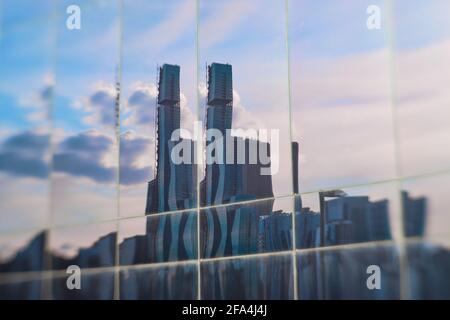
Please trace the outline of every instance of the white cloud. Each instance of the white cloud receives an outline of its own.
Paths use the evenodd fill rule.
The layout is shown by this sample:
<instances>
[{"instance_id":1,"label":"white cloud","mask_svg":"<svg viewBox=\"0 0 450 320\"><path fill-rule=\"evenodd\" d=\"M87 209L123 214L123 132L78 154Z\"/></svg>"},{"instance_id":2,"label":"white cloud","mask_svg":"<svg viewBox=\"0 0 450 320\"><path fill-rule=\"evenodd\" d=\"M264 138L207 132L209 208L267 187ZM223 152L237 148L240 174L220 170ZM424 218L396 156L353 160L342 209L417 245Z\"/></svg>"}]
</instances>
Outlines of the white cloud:
<instances>
[{"instance_id":1,"label":"white cloud","mask_svg":"<svg viewBox=\"0 0 450 320\"><path fill-rule=\"evenodd\" d=\"M99 81L92 86L90 94L88 96L84 96L77 100L75 100L72 106L77 109L81 109L86 114L83 118L83 122L96 128L104 127L105 128L114 129L116 122L116 90L114 86L103 81Z\"/></svg>"},{"instance_id":2,"label":"white cloud","mask_svg":"<svg viewBox=\"0 0 450 320\"><path fill-rule=\"evenodd\" d=\"M124 126L138 130L141 133L145 133L148 135L154 135L157 101L157 88L155 84L138 81L130 85L129 94L125 101L122 116L122 122ZM185 94L181 91L180 99L181 127L190 129L193 125L195 117L188 105L189 103Z\"/></svg>"},{"instance_id":3,"label":"white cloud","mask_svg":"<svg viewBox=\"0 0 450 320\"><path fill-rule=\"evenodd\" d=\"M233 90L233 113L232 128L237 129L265 129L265 127L262 120L258 117L256 113L248 110L242 103L241 98L239 94L236 90ZM207 98L207 87L205 83L201 83L198 88L199 92L200 98L203 101Z\"/></svg>"},{"instance_id":4,"label":"white cloud","mask_svg":"<svg viewBox=\"0 0 450 320\"><path fill-rule=\"evenodd\" d=\"M156 112L156 108L157 88L155 84L138 81L130 85L128 96L124 99L123 107L121 114L122 124L126 127L139 129L139 132L149 135L154 135Z\"/></svg>"}]
</instances>

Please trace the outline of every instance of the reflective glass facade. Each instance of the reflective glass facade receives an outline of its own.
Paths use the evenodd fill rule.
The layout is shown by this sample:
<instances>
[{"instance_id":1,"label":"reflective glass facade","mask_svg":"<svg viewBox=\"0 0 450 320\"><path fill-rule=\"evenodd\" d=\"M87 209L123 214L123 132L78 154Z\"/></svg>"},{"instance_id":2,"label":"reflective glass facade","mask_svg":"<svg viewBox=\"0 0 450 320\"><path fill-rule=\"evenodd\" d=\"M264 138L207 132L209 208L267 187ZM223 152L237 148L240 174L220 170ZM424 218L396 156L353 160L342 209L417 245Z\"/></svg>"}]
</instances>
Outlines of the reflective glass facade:
<instances>
[{"instance_id":1,"label":"reflective glass facade","mask_svg":"<svg viewBox=\"0 0 450 320\"><path fill-rule=\"evenodd\" d=\"M445 13L450 11L449 0L362 0L344 4L339 0L183 0L167 1L125 0L56 1L0 0L0 287L0 299L446 299L450 299L450 196L450 118L448 80L450 76L450 23ZM82 290L67 287L68 269L80 267ZM370 288L370 273L380 269L380 288Z\"/></svg>"}]
</instances>

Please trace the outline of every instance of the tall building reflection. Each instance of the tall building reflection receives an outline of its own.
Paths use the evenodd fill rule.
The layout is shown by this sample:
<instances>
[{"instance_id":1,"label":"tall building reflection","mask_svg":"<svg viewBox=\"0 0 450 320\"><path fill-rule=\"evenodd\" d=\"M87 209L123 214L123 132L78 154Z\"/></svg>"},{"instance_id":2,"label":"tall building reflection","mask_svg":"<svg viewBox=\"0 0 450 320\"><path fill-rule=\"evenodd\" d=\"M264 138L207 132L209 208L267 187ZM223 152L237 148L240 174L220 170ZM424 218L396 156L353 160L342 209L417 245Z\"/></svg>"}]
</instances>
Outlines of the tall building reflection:
<instances>
[{"instance_id":1,"label":"tall building reflection","mask_svg":"<svg viewBox=\"0 0 450 320\"><path fill-rule=\"evenodd\" d=\"M215 152L210 154L207 149L217 142L207 140L206 151L206 156L221 158L223 161L208 163L208 157L205 172L205 178L201 183L200 193L202 206L209 206L268 198L273 198L272 175L261 175L262 168L270 168L270 162L265 164L257 157L256 161L251 161L252 157L265 151L270 156L270 144L254 139L231 135L233 112L233 93L232 66L228 64L213 63L208 66L206 124L207 134L213 130L219 131L224 139L223 143L213 146ZM201 253L203 257L210 257L234 255L281 250L287 250L292 247L291 234L291 221L290 214L281 211L273 212L274 201L271 199L244 205L234 205L227 207L220 207L203 210L201 216Z\"/></svg>"},{"instance_id":2,"label":"tall building reflection","mask_svg":"<svg viewBox=\"0 0 450 320\"><path fill-rule=\"evenodd\" d=\"M327 246L360 242L388 240L392 239L388 206L388 200L382 200L373 202L366 196L347 196L326 201L324 214L326 223L323 231L325 235L324 245ZM308 208L303 208L297 214L297 246L301 248L308 248L321 246L320 235L320 213L312 211Z\"/></svg>"},{"instance_id":3,"label":"tall building reflection","mask_svg":"<svg viewBox=\"0 0 450 320\"><path fill-rule=\"evenodd\" d=\"M407 237L420 237L425 235L426 222L427 204L427 199L424 197L412 198L406 191L402 191L401 197L402 195L403 211L405 216L404 221L404 235Z\"/></svg>"},{"instance_id":4,"label":"tall building reflection","mask_svg":"<svg viewBox=\"0 0 450 320\"><path fill-rule=\"evenodd\" d=\"M174 164L171 158L171 153L173 146L171 139L173 132L180 129L180 66L174 65L164 64L159 70L156 125L156 136L157 140L156 147L156 178L148 183L147 203L145 211L148 214L159 212L173 211L195 207L197 199L196 192L196 179L197 173L193 157L189 163ZM184 141L192 146L193 141Z\"/></svg>"}]
</instances>

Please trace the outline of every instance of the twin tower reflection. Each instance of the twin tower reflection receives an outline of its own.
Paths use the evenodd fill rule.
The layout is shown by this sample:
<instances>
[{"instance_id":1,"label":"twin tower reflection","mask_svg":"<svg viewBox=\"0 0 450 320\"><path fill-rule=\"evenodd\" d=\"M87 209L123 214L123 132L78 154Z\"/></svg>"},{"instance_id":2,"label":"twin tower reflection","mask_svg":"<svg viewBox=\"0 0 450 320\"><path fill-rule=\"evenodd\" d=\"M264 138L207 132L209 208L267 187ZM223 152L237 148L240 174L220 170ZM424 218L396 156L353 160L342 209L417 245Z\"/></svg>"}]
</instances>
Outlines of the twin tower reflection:
<instances>
[{"instance_id":1,"label":"twin tower reflection","mask_svg":"<svg viewBox=\"0 0 450 320\"><path fill-rule=\"evenodd\" d=\"M151 249L141 250L134 258L141 262L144 252L151 255L143 261L152 262L191 259L196 258L196 219L200 217L200 257L207 258L289 250L295 245L298 249L358 242L392 240L388 200L371 202L368 196L358 196L332 197L321 206L321 213L302 207L301 196L296 196L293 204L286 206L286 211L274 209L272 175L262 175L260 170L271 167L271 162L265 163L250 163L251 151L261 151L250 148L253 139L227 135L232 126L233 112L233 94L232 65L213 63L207 67L207 89L206 130L217 129L225 139L230 139L233 146L234 163L207 163L201 180L197 182L197 166L193 160L188 164L174 165L171 159L173 144L171 137L172 132L180 128L180 66L164 64L159 70L157 118L156 176L148 185L146 212L150 216L155 213L195 208L199 199L202 208L199 216L190 213L147 218L147 234L159 234L149 241L148 237L126 239L120 249L131 248L130 241L142 248L149 244ZM402 201L409 210L404 232L410 236L422 236L424 230L426 210L426 198L411 199L405 191ZM298 195L298 165L299 143L291 142L293 192ZM227 141L214 150L227 159ZM237 145L244 145L245 163L239 163ZM270 143L257 141L256 145L270 152ZM296 217L296 240L292 236L293 222L292 210ZM206 147L213 142L207 140ZM123 263L137 263L130 260ZM320 193L321 200L325 193ZM195 144L189 140L188 145ZM200 194L197 200L197 189Z\"/></svg>"},{"instance_id":2,"label":"twin tower reflection","mask_svg":"<svg viewBox=\"0 0 450 320\"><path fill-rule=\"evenodd\" d=\"M171 138L174 131L180 129L181 118L180 101L180 66L165 64L159 68L156 126L156 175L148 184L145 212L146 232L126 238L119 243L119 262L122 266L245 255L366 242L392 240L391 222L388 199L373 201L367 196L349 196L339 190L319 192L320 212L303 206L299 193L298 166L299 143L291 142L292 186L295 197L275 200L271 175L262 175L261 170L271 168L271 162L250 162L253 139L226 134L232 128L233 110L233 94L232 65L213 63L207 67L206 129L217 129L232 144L234 152L232 163L207 163L200 178L198 166L193 158L188 163L174 164L171 154L175 145ZM255 298L288 299L290 290L292 261L285 261L278 256L271 260L261 260L261 264L235 260L217 270L206 264L201 270L217 280L203 288L207 298ZM40 271L48 269L63 270L74 264L84 268L111 267L116 266L116 251L117 233L113 232L103 236L87 248L80 248L75 256L69 257L46 250L47 232L43 231L31 240L28 245L7 261L0 264L0 272ZM345 275L335 278L322 275L325 269L334 269L336 264L354 269L363 269L372 253L368 251L360 251L354 254L328 254L326 263L318 262L319 252L312 252L298 260L298 281L310 285L302 291L302 298L312 298L373 297L366 294L365 281L346 285L347 292L339 289L345 281ZM427 215L427 199L423 197L413 198L404 190L401 195L403 234L408 237L424 237ZM187 287L167 291L154 289L150 281L142 276L126 277L121 275L121 298L190 298L191 289ZM435 255L437 251L443 264L448 266L449 254L444 248L428 249L424 246L416 246L409 252L416 288L436 282L426 277L449 277L434 270L434 276L428 274L433 265L426 266L417 256ZM396 246L388 246L377 253L379 264L390 264L392 283L387 283L377 297L397 298L399 294L399 265ZM171 284L188 279L195 284L194 270L177 271L171 277ZM264 274L273 285L257 289L248 282L256 274ZM261 147L271 156L269 142L257 141L257 153ZM237 160L239 145L245 146L244 162ZM274 210L274 201L284 201L284 210ZM159 276L151 275L154 284L168 276L160 272ZM222 150L214 150L227 158L227 143L222 143ZM92 285L92 290L114 290L109 286ZM61 289L62 284L58 284L61 299L72 294ZM450 297L449 289L444 287L437 295ZM195 141L182 138L184 144L194 148ZM104 274L102 282L112 280ZM206 147L214 141L206 141Z\"/></svg>"}]
</instances>

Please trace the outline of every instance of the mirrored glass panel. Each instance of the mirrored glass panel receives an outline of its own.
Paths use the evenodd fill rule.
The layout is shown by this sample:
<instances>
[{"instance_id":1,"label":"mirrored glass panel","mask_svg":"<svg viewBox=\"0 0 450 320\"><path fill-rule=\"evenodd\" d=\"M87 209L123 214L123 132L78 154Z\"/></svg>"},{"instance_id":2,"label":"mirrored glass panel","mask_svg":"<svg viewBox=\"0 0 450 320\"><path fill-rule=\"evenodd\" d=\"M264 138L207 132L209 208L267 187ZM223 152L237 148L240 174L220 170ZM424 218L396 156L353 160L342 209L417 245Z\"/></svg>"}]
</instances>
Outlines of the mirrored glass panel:
<instances>
[{"instance_id":1,"label":"mirrored glass panel","mask_svg":"<svg viewBox=\"0 0 450 320\"><path fill-rule=\"evenodd\" d=\"M60 228L51 231L49 246L53 270L66 270L68 266L75 265L84 268L89 268L112 267L115 265L116 250L116 222L110 222L106 223L94 224Z\"/></svg>"},{"instance_id":2,"label":"mirrored glass panel","mask_svg":"<svg viewBox=\"0 0 450 320\"><path fill-rule=\"evenodd\" d=\"M125 265L142 264L175 261L189 260L197 258L197 212L191 212L151 215L150 216L124 220L119 222L119 249L120 265Z\"/></svg>"},{"instance_id":3,"label":"mirrored glass panel","mask_svg":"<svg viewBox=\"0 0 450 320\"><path fill-rule=\"evenodd\" d=\"M366 0L345 4L338 0L306 1L289 1L289 33L292 110L291 124L293 140L299 143L299 176L300 192L311 191L339 186L347 186L395 178L394 128L392 118L389 44L387 36L388 8L383 0ZM381 21L379 26L371 24L367 11L372 12L378 10L381 15Z\"/></svg>"},{"instance_id":4,"label":"mirrored glass panel","mask_svg":"<svg viewBox=\"0 0 450 320\"><path fill-rule=\"evenodd\" d=\"M194 141L193 130L197 106L196 85L196 2L180 0L172 1L139 1L134 0L124 2L123 15L123 56L121 120L120 173L120 216L141 216L154 213L187 209L197 207L197 166L194 160ZM179 162L173 154L177 150L177 146L187 146L183 154L186 161Z\"/></svg>"},{"instance_id":5,"label":"mirrored glass panel","mask_svg":"<svg viewBox=\"0 0 450 320\"><path fill-rule=\"evenodd\" d=\"M268 200L203 209L201 213L200 232L201 254L203 258L208 258L243 255L279 251L284 251L292 249L292 223L293 201L291 197L280 199Z\"/></svg>"},{"instance_id":6,"label":"mirrored glass panel","mask_svg":"<svg viewBox=\"0 0 450 320\"><path fill-rule=\"evenodd\" d=\"M0 280L0 300L37 300L42 299L42 278L38 275L34 277L30 277L26 279L18 277L12 277L4 281Z\"/></svg>"},{"instance_id":7,"label":"mirrored glass panel","mask_svg":"<svg viewBox=\"0 0 450 320\"><path fill-rule=\"evenodd\" d=\"M51 299L56 300L110 300L114 299L115 277L115 271L104 271L100 272L81 272L80 285L82 290L70 290L67 285L67 274L55 274L53 278L46 281L50 281L51 289Z\"/></svg>"},{"instance_id":8,"label":"mirrored glass panel","mask_svg":"<svg viewBox=\"0 0 450 320\"><path fill-rule=\"evenodd\" d=\"M275 255L273 256L238 259L230 259L206 262L202 262L201 267L201 299L212 300L230 299L241 300L249 299L252 300L261 300L268 299L272 300L285 299L293 299L293 288L294 290L293 280L292 255Z\"/></svg>"},{"instance_id":9,"label":"mirrored glass panel","mask_svg":"<svg viewBox=\"0 0 450 320\"><path fill-rule=\"evenodd\" d=\"M8 231L32 228L42 228L48 223L49 213L50 183L49 183L51 159L50 148L50 110L52 102L53 88L53 68L51 59L55 46L54 25L49 23L36 25L32 28L7 33L3 31L0 42L0 72L1 76L0 87L0 182L2 186L0 190L0 231Z\"/></svg>"},{"instance_id":10,"label":"mirrored glass panel","mask_svg":"<svg viewBox=\"0 0 450 320\"><path fill-rule=\"evenodd\" d=\"M119 36L118 1L82 1L78 3L82 13L81 29L59 28L56 62L56 79L53 115L53 129L52 208L53 223L57 225L88 221L92 222L111 219L117 217L117 204L118 156L116 130L118 123L118 92L116 86L116 73L119 51ZM58 8L63 13L72 2L68 1L60 1ZM61 15L58 23L64 26L66 22L66 15Z\"/></svg>"},{"instance_id":11,"label":"mirrored glass panel","mask_svg":"<svg viewBox=\"0 0 450 320\"><path fill-rule=\"evenodd\" d=\"M443 236L450 234L448 228L450 220L450 200L448 196L448 191L450 187L450 174L436 175L407 180L402 181L402 197L404 213L404 236L409 237Z\"/></svg>"},{"instance_id":12,"label":"mirrored glass panel","mask_svg":"<svg viewBox=\"0 0 450 320\"><path fill-rule=\"evenodd\" d=\"M197 264L181 264L155 267L135 268L127 268L120 271L120 299L127 300L131 299L148 300L195 300L198 298L197 289Z\"/></svg>"},{"instance_id":13,"label":"mirrored glass panel","mask_svg":"<svg viewBox=\"0 0 450 320\"><path fill-rule=\"evenodd\" d=\"M447 13L450 9L450 2L443 0L439 0L431 2L416 0L409 1L402 0L393 2L395 39L394 54L395 100L399 141L399 159L402 176L408 176L445 170L450 168L450 110L448 106L450 102L450 97L447 84L450 80L450 63L447 58L450 53L450 23Z\"/></svg>"},{"instance_id":14,"label":"mirrored glass panel","mask_svg":"<svg viewBox=\"0 0 450 320\"><path fill-rule=\"evenodd\" d=\"M408 241L406 248L406 267L408 286L408 299L450 299L450 276L447 274L450 267L450 239L447 237L434 237L423 241Z\"/></svg>"},{"instance_id":15,"label":"mirrored glass panel","mask_svg":"<svg viewBox=\"0 0 450 320\"><path fill-rule=\"evenodd\" d=\"M362 300L387 299L400 299L400 266L398 248L392 245L385 246L374 246L349 249L344 248L332 250L310 251L297 255L297 274L298 296L300 300L321 299L337 299L341 300L356 299ZM377 272L381 276L369 278Z\"/></svg>"},{"instance_id":16,"label":"mirrored glass panel","mask_svg":"<svg viewBox=\"0 0 450 320\"><path fill-rule=\"evenodd\" d=\"M297 248L307 248L323 246L330 246L364 242L383 241L398 239L401 234L401 220L399 194L395 183L383 183L363 187L328 190L296 197L296 234Z\"/></svg>"},{"instance_id":17,"label":"mirrored glass panel","mask_svg":"<svg viewBox=\"0 0 450 320\"><path fill-rule=\"evenodd\" d=\"M289 124L289 93L285 13L285 3L281 1L232 0L234 1L199 1L199 62L198 66L199 82L199 117L206 131L202 151L205 162L201 171L200 190L200 202L206 206L292 194L292 179L291 150Z\"/></svg>"},{"instance_id":18,"label":"mirrored glass panel","mask_svg":"<svg viewBox=\"0 0 450 320\"><path fill-rule=\"evenodd\" d=\"M47 269L48 261L46 258L46 245L48 237L48 232L44 231L38 232L29 231L27 232L4 234L0 234L0 273L9 272L7 273L20 272L38 272Z\"/></svg>"},{"instance_id":19,"label":"mirrored glass panel","mask_svg":"<svg viewBox=\"0 0 450 320\"><path fill-rule=\"evenodd\" d=\"M20 0L2 0L0 10L0 28L2 34L6 34L27 29L32 30L38 25L47 23L56 17L56 0L42 0L38 1Z\"/></svg>"}]
</instances>

